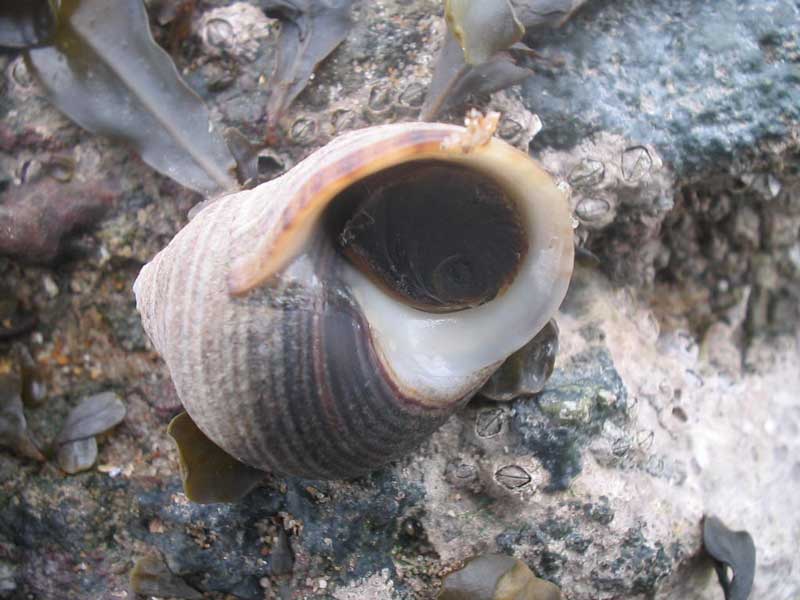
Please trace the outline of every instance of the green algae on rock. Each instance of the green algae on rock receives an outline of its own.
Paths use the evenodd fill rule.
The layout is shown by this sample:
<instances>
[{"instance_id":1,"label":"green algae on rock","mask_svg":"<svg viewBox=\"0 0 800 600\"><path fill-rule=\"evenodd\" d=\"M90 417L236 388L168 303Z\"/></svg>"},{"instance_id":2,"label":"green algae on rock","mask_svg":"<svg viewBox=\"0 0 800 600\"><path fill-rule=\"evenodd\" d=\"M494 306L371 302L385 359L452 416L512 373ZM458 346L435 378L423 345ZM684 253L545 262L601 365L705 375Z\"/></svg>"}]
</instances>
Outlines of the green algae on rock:
<instances>
[{"instance_id":1,"label":"green algae on rock","mask_svg":"<svg viewBox=\"0 0 800 600\"><path fill-rule=\"evenodd\" d=\"M599 433L607 420L623 427L627 420L627 391L614 365L611 355L604 346L591 346L586 350L569 358L567 364L556 370L542 392L532 398L521 398L514 403L515 414L512 423L512 430L521 436L523 446L533 452L550 474L550 481L547 489L551 491L567 489L571 481L581 472L581 452L587 441Z\"/></svg>"}]
</instances>

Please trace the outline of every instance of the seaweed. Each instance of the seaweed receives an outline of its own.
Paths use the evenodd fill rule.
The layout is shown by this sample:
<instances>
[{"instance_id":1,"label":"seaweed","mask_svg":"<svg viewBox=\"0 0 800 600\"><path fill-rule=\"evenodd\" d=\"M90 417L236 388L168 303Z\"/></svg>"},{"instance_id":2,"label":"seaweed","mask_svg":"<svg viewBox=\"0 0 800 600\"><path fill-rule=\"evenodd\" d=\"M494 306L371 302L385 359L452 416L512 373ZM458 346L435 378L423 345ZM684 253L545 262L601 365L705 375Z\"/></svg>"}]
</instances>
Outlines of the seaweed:
<instances>
[{"instance_id":1,"label":"seaweed","mask_svg":"<svg viewBox=\"0 0 800 600\"><path fill-rule=\"evenodd\" d=\"M445 14L448 27L421 115L421 120L433 120L450 109L463 104L470 95L486 95L520 83L534 73L531 69L520 64L522 57L537 54L519 40L541 28L560 27L586 0L492 0L484 3L465 0L446 0Z\"/></svg>"},{"instance_id":2,"label":"seaweed","mask_svg":"<svg viewBox=\"0 0 800 600\"><path fill-rule=\"evenodd\" d=\"M268 137L274 136L279 121L286 109L305 87L310 79L316 66L332 52L344 40L352 25L350 10L354 0L330 0L325 2L310 0L262 0L261 5L267 15L281 20L281 29L278 46L278 55L275 70L272 76L272 85L267 107Z\"/></svg>"},{"instance_id":3,"label":"seaweed","mask_svg":"<svg viewBox=\"0 0 800 600\"><path fill-rule=\"evenodd\" d=\"M517 18L514 10L508 0L493 0L478 2L470 0L447 0L445 12L448 28L462 47L466 64L474 66L488 62L496 52L508 49L520 40L525 32L525 28Z\"/></svg>"},{"instance_id":4,"label":"seaweed","mask_svg":"<svg viewBox=\"0 0 800 600\"><path fill-rule=\"evenodd\" d=\"M182 412L173 419L168 427L168 432L178 447L180 463L180 469L186 496L192 501L201 504L237 501L246 495L264 479L265 473L241 462L231 456L205 436L186 412Z\"/></svg>"},{"instance_id":5,"label":"seaweed","mask_svg":"<svg viewBox=\"0 0 800 600\"><path fill-rule=\"evenodd\" d=\"M27 50L26 61L52 103L80 126L92 132L123 140L130 143L148 165L185 186L208 195L236 189L238 185L234 176L235 162L226 145L213 129L205 105L180 77L169 55L155 43L149 28L148 18L141 0L118 0L114 2L99 0L63 0L58 16L58 26L51 45Z\"/></svg>"},{"instance_id":6,"label":"seaweed","mask_svg":"<svg viewBox=\"0 0 800 600\"><path fill-rule=\"evenodd\" d=\"M747 531L733 531L727 528L716 516L706 516L703 523L703 540L704 546L709 555L714 559L716 572L726 600L746 600L750 595L754 578L756 562L756 551L752 536ZM728 568L733 570L733 579L729 577Z\"/></svg>"},{"instance_id":7,"label":"seaweed","mask_svg":"<svg viewBox=\"0 0 800 600\"><path fill-rule=\"evenodd\" d=\"M565 23L587 0L509 0L516 14L528 33L540 28L559 27Z\"/></svg>"}]
</instances>

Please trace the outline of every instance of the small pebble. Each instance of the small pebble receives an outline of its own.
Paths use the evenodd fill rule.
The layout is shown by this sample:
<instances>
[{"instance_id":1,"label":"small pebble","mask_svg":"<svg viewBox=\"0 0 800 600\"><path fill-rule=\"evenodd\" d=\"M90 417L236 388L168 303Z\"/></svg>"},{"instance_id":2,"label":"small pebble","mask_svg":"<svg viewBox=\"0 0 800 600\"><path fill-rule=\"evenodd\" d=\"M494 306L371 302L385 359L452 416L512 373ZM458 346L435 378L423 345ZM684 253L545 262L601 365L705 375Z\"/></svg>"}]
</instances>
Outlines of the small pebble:
<instances>
[{"instance_id":1,"label":"small pebble","mask_svg":"<svg viewBox=\"0 0 800 600\"><path fill-rule=\"evenodd\" d=\"M21 392L24 405L28 407L33 407L41 405L47 396L47 385L42 379L41 373L38 364L31 354L27 347L21 344L16 344L13 348L17 361L22 381L22 388Z\"/></svg>"},{"instance_id":2,"label":"small pebble","mask_svg":"<svg viewBox=\"0 0 800 600\"><path fill-rule=\"evenodd\" d=\"M90 469L94 464L97 458L98 453L98 449L95 437L84 438L84 439L69 441L58 446L57 455L58 463L62 470L69 474L75 474Z\"/></svg>"},{"instance_id":3,"label":"small pebble","mask_svg":"<svg viewBox=\"0 0 800 600\"><path fill-rule=\"evenodd\" d=\"M48 274L43 277L43 285L47 294L51 298L56 298L60 291L57 284L49 274Z\"/></svg>"}]
</instances>

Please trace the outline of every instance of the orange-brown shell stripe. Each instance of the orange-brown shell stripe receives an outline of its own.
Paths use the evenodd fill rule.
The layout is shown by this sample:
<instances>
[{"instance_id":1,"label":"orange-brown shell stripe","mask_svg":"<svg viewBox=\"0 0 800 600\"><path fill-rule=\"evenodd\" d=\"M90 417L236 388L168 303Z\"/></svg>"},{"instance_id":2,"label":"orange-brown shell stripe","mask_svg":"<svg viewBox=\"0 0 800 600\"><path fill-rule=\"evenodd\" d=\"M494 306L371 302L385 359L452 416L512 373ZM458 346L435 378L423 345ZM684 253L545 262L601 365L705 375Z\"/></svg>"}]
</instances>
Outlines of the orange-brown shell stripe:
<instances>
[{"instance_id":1,"label":"orange-brown shell stripe","mask_svg":"<svg viewBox=\"0 0 800 600\"><path fill-rule=\"evenodd\" d=\"M347 154L337 156L336 160L315 170L314 176L307 179L298 190L281 215L279 229L263 241L255 251L237 260L232 267L228 279L229 292L233 295L242 295L265 281L285 264L297 242L294 238L305 233L303 228L321 212L326 203L349 185L367 175L405 160L412 160L416 157L444 155L441 144L452 132L439 130L425 131L412 130L404 132L358 147Z\"/></svg>"}]
</instances>

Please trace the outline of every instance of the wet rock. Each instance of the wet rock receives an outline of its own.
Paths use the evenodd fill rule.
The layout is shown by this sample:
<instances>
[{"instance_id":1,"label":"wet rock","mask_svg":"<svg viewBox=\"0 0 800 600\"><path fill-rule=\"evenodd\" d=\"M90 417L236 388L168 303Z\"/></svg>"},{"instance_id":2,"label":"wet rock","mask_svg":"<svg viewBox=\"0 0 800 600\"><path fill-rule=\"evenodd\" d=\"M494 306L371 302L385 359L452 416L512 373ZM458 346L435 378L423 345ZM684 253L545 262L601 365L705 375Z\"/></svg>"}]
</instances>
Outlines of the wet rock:
<instances>
[{"instance_id":1,"label":"wet rock","mask_svg":"<svg viewBox=\"0 0 800 600\"><path fill-rule=\"evenodd\" d=\"M538 143L559 148L569 148L599 131L610 131L657 147L680 174L730 160L740 153L748 153L757 140L790 135L791 124L800 121L800 109L789 91L797 89L797 74L791 58L796 51L798 16L796 7L790 0L771 0L762 4L729 0L701 7L690 0L650 2L646 0L631 0L620 3L589 3L559 30L536 33L536 49L558 54L564 65L549 69L539 66L537 75L524 82L524 99L529 108L541 116L545 126Z\"/></svg>"},{"instance_id":2,"label":"wet rock","mask_svg":"<svg viewBox=\"0 0 800 600\"><path fill-rule=\"evenodd\" d=\"M333 573L333 580L360 578L392 566L391 549L421 543L405 536L399 519L409 508L421 502L420 491L390 473L383 472L351 483L331 483L292 479L279 482L279 486L260 486L237 504L195 504L176 494L180 488L177 480L167 488L139 491L137 498L139 513L131 530L132 535L162 552L170 571L179 575L191 586L202 591L236 592L237 596L259 600L263 597L262 579L273 579L276 590L288 577L290 590L301 589L307 579ZM145 524L154 521L160 525L152 531ZM329 495L329 501L319 503L319 494ZM352 570L346 573L338 571L346 564ZM313 487L317 493L309 495L308 487Z\"/></svg>"},{"instance_id":3,"label":"wet rock","mask_svg":"<svg viewBox=\"0 0 800 600\"><path fill-rule=\"evenodd\" d=\"M278 576L290 575L293 569L294 563L294 557L285 532L283 529L279 529L275 538L275 542L270 553L272 574Z\"/></svg>"},{"instance_id":4,"label":"wet rock","mask_svg":"<svg viewBox=\"0 0 800 600\"><path fill-rule=\"evenodd\" d=\"M574 532L569 534L565 538L565 547L570 550L578 554L584 554L592 543L592 538L584 536L579 533Z\"/></svg>"},{"instance_id":5,"label":"wet rock","mask_svg":"<svg viewBox=\"0 0 800 600\"><path fill-rule=\"evenodd\" d=\"M788 428L792 422L781 402L763 404L749 387L746 400L715 388L700 393L672 372L670 388L658 386L671 357L664 343L655 350L639 341L639 319L623 312L631 309L608 289L582 283L575 287L597 301L605 299L626 317L594 307L579 319L573 296L561 324L562 356L543 393L578 398L582 387L593 393L590 413L605 421L601 432L586 422L585 413L558 410L556 402L536 415L579 434L580 472L565 491L544 489L551 477L534 450L521 443L515 412L521 403L479 402L449 421L438 435L415 454L370 476L347 482L322 482L286 479L268 482L234 505L197 505L182 495L176 461L161 430L165 424L144 402L126 417L131 424L107 440L109 459L133 463L133 474L112 476L96 469L71 477L30 476L18 484L24 493L0 499L0 548L7 539L20 549L14 557L18 590L39 597L105 597L126 588L132 547L138 556L157 548L171 572L202 593L261 599L268 588L277 594L281 586L295 594L370 597L404 598L434 593L442 571L455 568L474 553L502 551L518 556L541 577L546 576L577 600L628 597L637 593L663 593L699 548L699 483L712 489L734 464L712 468L706 451L696 454L699 472L690 468L684 482L667 485L646 467L653 456L666 456L676 463L684 457L688 432L702 448L704 431L713 428L714 456L718 451L720 426L740 430L740 406L747 406L750 422L763 426L763 411L781 415ZM657 426L648 396L669 414L677 387L681 386L688 420L673 430L660 429L649 447L635 444L630 429ZM598 462L591 443L607 436L606 425L619 420L618 429L630 440L624 461ZM603 409L613 391L620 397L640 396L645 407L638 413L626 409L626 418ZM501 491L494 474L512 464L531 475L530 483ZM756 474L745 464L745 472L730 474L748 490L742 500L749 505ZM491 409L501 410L485 419L487 438L475 433L478 416ZM697 353L686 352L677 374L695 365ZM274 539L283 530L293 558L289 574L286 547ZM103 549L98 558L81 558L81 551L97 546ZM716 491L709 501L739 502ZM53 490L71 501L52 503ZM739 436L736 449L757 439ZM20 470L18 461L0 471ZM461 487L450 482L462 478L470 482ZM0 453L0 463L17 459ZM758 453L771 462L772 450ZM781 474L782 463L767 463ZM697 420L701 410L715 416ZM654 389L640 387L652 379Z\"/></svg>"},{"instance_id":6,"label":"wet rock","mask_svg":"<svg viewBox=\"0 0 800 600\"><path fill-rule=\"evenodd\" d=\"M86 230L97 223L113 206L115 195L109 188L98 184L64 184L49 180L11 187L0 196L0 229L5 233L0 239L0 253L28 263L50 263L60 258L66 258L67 242L71 236Z\"/></svg>"},{"instance_id":7,"label":"wet rock","mask_svg":"<svg viewBox=\"0 0 800 600\"><path fill-rule=\"evenodd\" d=\"M800 217L792 212L793 203L800 195L800 176L784 176L785 183L774 200L766 204L753 185L759 178L742 181L735 175L708 177L705 181L685 186L677 197L676 212L665 220L664 246L668 249L669 258L659 271L659 278L677 281L693 290L704 290L709 300L697 304L693 310L692 321L698 331L703 332L720 320L727 320L727 312L742 299L742 290L751 289L745 329L749 335L763 331L776 333L800 322L800 272L791 266L800 234ZM720 204L733 202L728 195L732 189L735 202L720 218L717 213ZM765 161L764 170L787 168Z\"/></svg>"},{"instance_id":8,"label":"wet rock","mask_svg":"<svg viewBox=\"0 0 800 600\"><path fill-rule=\"evenodd\" d=\"M652 594L657 588L659 583L670 573L672 561L668 552L675 552L675 548L667 550L660 542L653 545L649 544L638 527L629 530L615 559L617 563L624 563L626 568L633 574L632 581L626 581L626 585L630 586L631 593Z\"/></svg>"},{"instance_id":9,"label":"wet rock","mask_svg":"<svg viewBox=\"0 0 800 600\"><path fill-rule=\"evenodd\" d=\"M144 523L158 522L159 526L151 529L140 524L133 527L132 534L162 553L170 571L180 576L189 585L199 590L229 591L236 588L258 586L258 579L270 576L268 554L259 552L263 545L256 524L263 519L271 519L281 508L281 497L272 490L258 489L240 504L201 505L188 502L184 497L174 498L181 485L177 481L166 489L140 490L137 501ZM261 598L251 592L243 598Z\"/></svg>"},{"instance_id":10,"label":"wet rock","mask_svg":"<svg viewBox=\"0 0 800 600\"><path fill-rule=\"evenodd\" d=\"M751 495L761 498L759 478L741 463L741 443L752 444L771 456L773 443L757 435L746 441L734 432L742 425L741 414L749 414L746 424L770 421L775 410L791 422L769 426L780 437L796 432L795 398L795 342L786 342L789 362L771 371L778 380L786 378L781 390L742 393L734 386L722 372L701 370L702 359L697 342L689 334L661 333L645 307L631 294L598 286L580 270L562 310L559 358L553 375L539 395L498 407L482 401L462 412L435 437L425 466L420 466L428 496L425 524L435 551L447 563L463 560L471 553L464 540L476 548L511 553L525 561L537 574L558 583L570 597L605 600L638 594L699 599L713 595L710 564L705 564L705 578L692 558L698 556L702 505L709 501L739 515L747 503L732 499L730 491L745 484ZM530 482L500 494L500 485L489 481L501 467L520 466L532 477ZM779 463L796 444L784 438L771 466L791 480L791 461ZM483 484L477 488L459 484L460 465L475 465ZM780 571L761 567L789 598L795 585L779 583ZM481 437L476 433L478 423L491 424L491 437ZM767 527L757 508L743 522L758 521ZM698 573L691 586L684 585L689 571ZM491 510L491 519L473 519L484 510ZM564 443L547 435L560 430ZM757 416L753 415L755 397L761 398ZM774 503L795 502L785 494ZM713 488L715 501L704 495ZM551 401L537 403L548 394Z\"/></svg>"},{"instance_id":11,"label":"wet rock","mask_svg":"<svg viewBox=\"0 0 800 600\"><path fill-rule=\"evenodd\" d=\"M603 525L608 525L614 520L614 512L608 505L608 498L601 497L599 503L586 503L583 507L584 514L591 520Z\"/></svg>"},{"instance_id":12,"label":"wet rock","mask_svg":"<svg viewBox=\"0 0 800 600\"><path fill-rule=\"evenodd\" d=\"M699 8L689 0L679 2L631 0L623 3L589 3L560 29L536 34L536 50L560 57L561 66L536 65L537 74L525 82L521 96L528 108L540 116L545 126L533 146L547 166L571 186L580 243L600 259L602 267L620 281L641 285L671 278L709 290L710 302L698 303L696 319L699 332L721 317L732 291L751 283L750 257L766 244L779 249L770 258L774 266L791 263L788 249L800 239L800 225L789 207L798 205L798 104L791 100L798 88L796 58L800 17L794 4L787 0L756 3L731 0ZM777 290L754 296L753 319L747 326L749 334L764 326L775 332L787 323L800 324L798 275L781 275ZM698 195L700 202L687 201L686 195ZM610 141L616 138L625 141L618 148ZM666 244L659 243L663 231Z\"/></svg>"},{"instance_id":13,"label":"wet rock","mask_svg":"<svg viewBox=\"0 0 800 600\"><path fill-rule=\"evenodd\" d=\"M99 305L99 309L112 330L115 339L121 347L128 351L141 351L148 347L148 340L141 323L141 319L136 318L135 303L131 298L111 298L109 302Z\"/></svg>"},{"instance_id":14,"label":"wet rock","mask_svg":"<svg viewBox=\"0 0 800 600\"><path fill-rule=\"evenodd\" d=\"M11 565L3 561L0 561L0 598L8 598L18 588L15 580L16 576L16 569Z\"/></svg>"}]
</instances>

